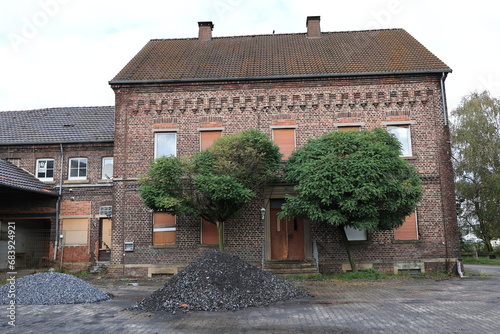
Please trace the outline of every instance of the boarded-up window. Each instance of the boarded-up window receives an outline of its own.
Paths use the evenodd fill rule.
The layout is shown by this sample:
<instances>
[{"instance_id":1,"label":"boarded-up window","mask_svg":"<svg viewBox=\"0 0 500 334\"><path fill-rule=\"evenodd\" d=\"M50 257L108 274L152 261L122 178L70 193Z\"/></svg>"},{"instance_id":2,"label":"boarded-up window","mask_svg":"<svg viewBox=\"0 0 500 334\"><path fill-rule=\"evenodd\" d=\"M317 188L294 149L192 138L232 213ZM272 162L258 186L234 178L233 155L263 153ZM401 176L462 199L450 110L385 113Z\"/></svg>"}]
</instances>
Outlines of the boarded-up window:
<instances>
[{"instance_id":1,"label":"boarded-up window","mask_svg":"<svg viewBox=\"0 0 500 334\"><path fill-rule=\"evenodd\" d=\"M273 129L273 140L276 145L280 148L280 151L283 155L282 160L287 160L295 148L295 129L291 128L287 128L283 129Z\"/></svg>"},{"instance_id":2,"label":"boarded-up window","mask_svg":"<svg viewBox=\"0 0 500 334\"><path fill-rule=\"evenodd\" d=\"M213 142L222 136L222 131L218 130L219 131L201 131L200 134L200 146L201 150L204 150L212 146Z\"/></svg>"},{"instance_id":3,"label":"boarded-up window","mask_svg":"<svg viewBox=\"0 0 500 334\"><path fill-rule=\"evenodd\" d=\"M176 217L166 212L155 212L153 215L153 245L176 245Z\"/></svg>"},{"instance_id":4,"label":"boarded-up window","mask_svg":"<svg viewBox=\"0 0 500 334\"><path fill-rule=\"evenodd\" d=\"M339 126L338 129L340 131L358 131L360 130L360 126Z\"/></svg>"},{"instance_id":5,"label":"boarded-up window","mask_svg":"<svg viewBox=\"0 0 500 334\"><path fill-rule=\"evenodd\" d=\"M202 218L201 233L201 243L204 244L218 244L218 233L216 224L211 223L203 219Z\"/></svg>"},{"instance_id":6,"label":"boarded-up window","mask_svg":"<svg viewBox=\"0 0 500 334\"><path fill-rule=\"evenodd\" d=\"M394 239L397 240L418 240L418 233L417 216L415 211L411 215L407 216L403 225L398 228L394 229Z\"/></svg>"},{"instance_id":7,"label":"boarded-up window","mask_svg":"<svg viewBox=\"0 0 500 334\"><path fill-rule=\"evenodd\" d=\"M76 218L72 219L66 218L68 219L63 219L62 225L63 239L63 245L87 245L88 232L89 226L89 218Z\"/></svg>"}]
</instances>

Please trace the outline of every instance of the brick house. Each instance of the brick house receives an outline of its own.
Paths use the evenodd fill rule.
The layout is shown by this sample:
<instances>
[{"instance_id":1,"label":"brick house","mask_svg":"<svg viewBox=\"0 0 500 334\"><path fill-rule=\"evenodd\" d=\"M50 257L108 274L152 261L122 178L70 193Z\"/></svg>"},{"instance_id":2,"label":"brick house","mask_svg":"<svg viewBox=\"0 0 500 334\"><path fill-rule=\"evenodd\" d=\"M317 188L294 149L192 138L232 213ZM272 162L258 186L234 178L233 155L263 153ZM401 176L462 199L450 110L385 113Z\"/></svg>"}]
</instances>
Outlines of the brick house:
<instances>
[{"instance_id":1,"label":"brick house","mask_svg":"<svg viewBox=\"0 0 500 334\"><path fill-rule=\"evenodd\" d=\"M19 264L36 267L56 261L79 268L87 268L90 263L97 260L109 260L109 252L107 248L111 246L111 230L110 211L112 203L112 171L113 167L114 107L79 107L75 108L53 108L34 110L0 112L0 204L0 216L2 236L0 240L0 253L6 251L5 235L9 223L16 225L16 252L25 256Z\"/></svg>"},{"instance_id":2,"label":"brick house","mask_svg":"<svg viewBox=\"0 0 500 334\"><path fill-rule=\"evenodd\" d=\"M444 82L451 69L402 29L344 32L321 32L319 17L307 17L307 33L220 37L212 38L213 22L199 22L199 38L152 40L109 82L116 95L115 113L112 245L110 272L120 275L148 275L174 273L215 243L213 226L193 217L175 217L146 208L137 192L138 180L154 158L164 155L188 156L208 146L218 137L254 127L269 135L287 156L310 139L332 131L384 128L394 133L403 144L402 156L416 166L423 180L424 198L401 228L385 232L347 231L360 267L372 267L385 272L430 271L446 267L459 256L459 242L457 229ZM293 191L293 185L273 184L266 187L240 218L227 222L225 229L226 250L252 263L268 266L275 261L312 262L322 271L338 271L351 269L335 228L320 223L307 221L277 221L276 216L285 195Z\"/></svg>"}]
</instances>

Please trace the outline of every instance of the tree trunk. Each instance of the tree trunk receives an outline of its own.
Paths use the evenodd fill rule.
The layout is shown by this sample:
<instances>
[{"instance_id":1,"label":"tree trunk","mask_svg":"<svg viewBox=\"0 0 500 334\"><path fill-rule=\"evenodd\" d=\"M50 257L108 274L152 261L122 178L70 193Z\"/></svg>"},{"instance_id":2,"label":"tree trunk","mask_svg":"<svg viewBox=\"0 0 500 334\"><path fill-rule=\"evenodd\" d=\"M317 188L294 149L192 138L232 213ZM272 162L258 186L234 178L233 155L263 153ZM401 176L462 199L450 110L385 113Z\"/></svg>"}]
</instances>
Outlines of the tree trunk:
<instances>
[{"instance_id":1,"label":"tree trunk","mask_svg":"<svg viewBox=\"0 0 500 334\"><path fill-rule=\"evenodd\" d=\"M352 272L357 272L357 266L355 258L353 253L352 253L344 227L344 225L337 226L340 233L342 241L348 257L349 262L351 266Z\"/></svg>"},{"instance_id":2,"label":"tree trunk","mask_svg":"<svg viewBox=\"0 0 500 334\"><path fill-rule=\"evenodd\" d=\"M216 223L218 234L218 240L219 250L220 252L224 252L224 238L223 240L224 232L224 222L221 222L217 221Z\"/></svg>"}]
</instances>

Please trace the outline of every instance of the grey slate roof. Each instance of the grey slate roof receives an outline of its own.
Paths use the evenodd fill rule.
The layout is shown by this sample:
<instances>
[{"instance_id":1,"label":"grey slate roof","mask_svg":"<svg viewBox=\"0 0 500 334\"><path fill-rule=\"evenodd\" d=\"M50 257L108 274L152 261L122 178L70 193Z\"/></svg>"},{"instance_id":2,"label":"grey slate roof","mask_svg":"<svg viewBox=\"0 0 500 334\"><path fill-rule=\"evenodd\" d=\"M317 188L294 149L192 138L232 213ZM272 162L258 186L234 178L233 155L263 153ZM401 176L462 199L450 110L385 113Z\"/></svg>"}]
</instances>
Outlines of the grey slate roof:
<instances>
[{"instance_id":1,"label":"grey slate roof","mask_svg":"<svg viewBox=\"0 0 500 334\"><path fill-rule=\"evenodd\" d=\"M53 188L53 187L44 183L39 180L34 176L10 163L10 162L0 159L0 187L5 187L33 192L41 193L54 196L58 196L57 192Z\"/></svg>"},{"instance_id":2,"label":"grey slate roof","mask_svg":"<svg viewBox=\"0 0 500 334\"><path fill-rule=\"evenodd\" d=\"M102 106L100 107L75 107L53 108L17 111L6 111L0 112L0 145L35 144L61 143L80 142L106 142L114 140L114 106Z\"/></svg>"},{"instance_id":3,"label":"grey slate roof","mask_svg":"<svg viewBox=\"0 0 500 334\"><path fill-rule=\"evenodd\" d=\"M261 78L303 77L407 73L432 73L451 72L450 68L403 29L380 30L339 32L323 32L320 38L306 38L306 34L288 34L218 37L208 41L201 41L195 38L152 40L111 80L110 84L173 81L194 81Z\"/></svg>"}]
</instances>

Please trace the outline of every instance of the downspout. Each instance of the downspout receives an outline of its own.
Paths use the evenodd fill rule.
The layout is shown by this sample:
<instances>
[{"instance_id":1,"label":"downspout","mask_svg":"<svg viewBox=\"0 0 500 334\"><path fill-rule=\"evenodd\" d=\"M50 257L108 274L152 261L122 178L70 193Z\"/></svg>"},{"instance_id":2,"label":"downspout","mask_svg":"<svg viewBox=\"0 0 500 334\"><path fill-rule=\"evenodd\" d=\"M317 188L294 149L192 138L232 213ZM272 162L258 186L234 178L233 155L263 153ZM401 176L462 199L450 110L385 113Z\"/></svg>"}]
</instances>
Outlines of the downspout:
<instances>
[{"instance_id":1,"label":"downspout","mask_svg":"<svg viewBox=\"0 0 500 334\"><path fill-rule=\"evenodd\" d=\"M449 253L447 236L446 225L446 212L443 201L443 181L441 178L440 182L441 202L441 207L443 215L443 231L445 251L445 258L446 256L445 262L446 270L450 269L449 268ZM447 107L445 89L444 82L446 78L447 74L444 72L442 72L441 81L440 79L441 95L442 100L443 116L444 126L448 126L448 122Z\"/></svg>"},{"instance_id":2,"label":"downspout","mask_svg":"<svg viewBox=\"0 0 500 334\"><path fill-rule=\"evenodd\" d=\"M442 75L440 81L441 95L442 101L443 115L444 125L447 126L448 124L447 106L446 99L445 87L444 82L446 78L447 75L446 72L442 72Z\"/></svg>"},{"instance_id":3,"label":"downspout","mask_svg":"<svg viewBox=\"0 0 500 334\"><path fill-rule=\"evenodd\" d=\"M60 237L59 236L59 218L60 204L62 192L63 174L64 152L62 143L60 143L60 170L59 187L58 198L56 202L56 208L55 229L55 238L54 249L53 260L56 261L57 255L57 251L59 244Z\"/></svg>"}]
</instances>

